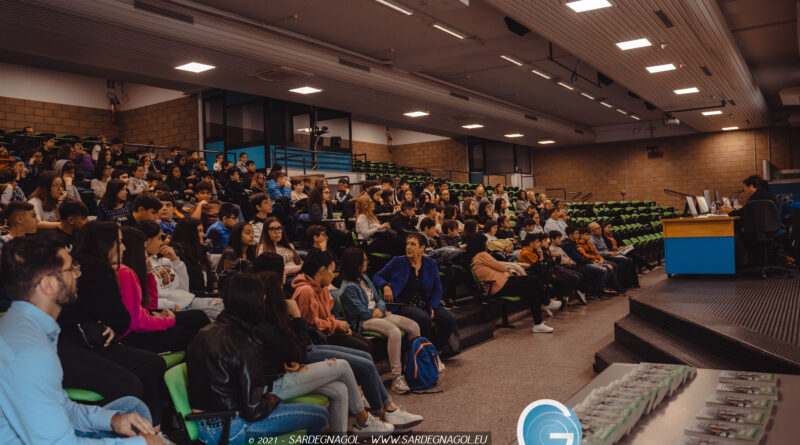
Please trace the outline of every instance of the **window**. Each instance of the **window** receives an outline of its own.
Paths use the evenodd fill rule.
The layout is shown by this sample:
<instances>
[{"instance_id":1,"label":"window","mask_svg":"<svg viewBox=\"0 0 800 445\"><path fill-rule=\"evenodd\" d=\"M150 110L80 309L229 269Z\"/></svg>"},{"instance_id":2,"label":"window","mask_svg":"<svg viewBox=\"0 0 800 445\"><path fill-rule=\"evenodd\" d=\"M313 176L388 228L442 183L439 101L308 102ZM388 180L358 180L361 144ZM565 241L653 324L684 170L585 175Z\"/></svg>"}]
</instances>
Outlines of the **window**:
<instances>
[{"instance_id":1,"label":"window","mask_svg":"<svg viewBox=\"0 0 800 445\"><path fill-rule=\"evenodd\" d=\"M484 144L481 143L477 144L470 144L469 149L469 167L470 171L483 171L484 167Z\"/></svg>"},{"instance_id":2,"label":"window","mask_svg":"<svg viewBox=\"0 0 800 445\"><path fill-rule=\"evenodd\" d=\"M227 107L226 113L227 123L227 136L226 141L228 147L245 145L263 142L265 137L264 106L263 101L249 103L231 106Z\"/></svg>"},{"instance_id":3,"label":"window","mask_svg":"<svg viewBox=\"0 0 800 445\"><path fill-rule=\"evenodd\" d=\"M223 101L225 97L221 94L205 99L204 104L205 123L204 128L205 139L212 140L222 139L224 135Z\"/></svg>"},{"instance_id":4,"label":"window","mask_svg":"<svg viewBox=\"0 0 800 445\"><path fill-rule=\"evenodd\" d=\"M514 146L510 144L498 142L485 143L486 168L486 172L491 174L508 173L514 172Z\"/></svg>"},{"instance_id":5,"label":"window","mask_svg":"<svg viewBox=\"0 0 800 445\"><path fill-rule=\"evenodd\" d=\"M526 146L515 146L516 154L516 162L517 172L524 174L531 174L531 148Z\"/></svg>"}]
</instances>

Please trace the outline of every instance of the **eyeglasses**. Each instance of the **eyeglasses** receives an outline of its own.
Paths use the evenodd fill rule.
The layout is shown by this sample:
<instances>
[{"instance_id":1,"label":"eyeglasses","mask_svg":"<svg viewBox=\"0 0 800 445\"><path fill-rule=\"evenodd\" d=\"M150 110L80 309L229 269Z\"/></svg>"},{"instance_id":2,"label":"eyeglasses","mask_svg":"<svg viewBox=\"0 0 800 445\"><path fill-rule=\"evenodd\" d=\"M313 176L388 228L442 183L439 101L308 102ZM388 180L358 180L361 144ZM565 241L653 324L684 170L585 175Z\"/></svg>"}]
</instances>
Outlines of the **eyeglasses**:
<instances>
[{"instance_id":1,"label":"eyeglasses","mask_svg":"<svg viewBox=\"0 0 800 445\"><path fill-rule=\"evenodd\" d=\"M269 226L268 231L273 232L281 232L283 230L282 227L270 227Z\"/></svg>"},{"instance_id":2,"label":"eyeglasses","mask_svg":"<svg viewBox=\"0 0 800 445\"><path fill-rule=\"evenodd\" d=\"M76 275L80 275L81 271L81 267L79 263L73 261L73 263L68 267L64 269L59 270L58 272L54 272L47 275L55 275L60 274L66 272L72 272Z\"/></svg>"}]
</instances>

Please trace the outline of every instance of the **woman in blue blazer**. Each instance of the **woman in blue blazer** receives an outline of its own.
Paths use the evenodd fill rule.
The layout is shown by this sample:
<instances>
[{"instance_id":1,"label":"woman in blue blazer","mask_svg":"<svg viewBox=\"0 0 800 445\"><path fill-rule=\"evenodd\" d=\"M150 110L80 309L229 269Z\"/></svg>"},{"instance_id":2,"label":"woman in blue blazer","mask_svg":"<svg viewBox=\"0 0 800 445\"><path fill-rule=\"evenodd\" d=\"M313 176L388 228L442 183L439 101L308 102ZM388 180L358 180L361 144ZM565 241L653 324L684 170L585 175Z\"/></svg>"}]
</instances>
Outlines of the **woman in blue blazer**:
<instances>
[{"instance_id":1,"label":"woman in blue blazer","mask_svg":"<svg viewBox=\"0 0 800 445\"><path fill-rule=\"evenodd\" d=\"M410 389L402 373L401 351L402 345L402 329L410 340L420 336L420 329L418 324L410 318L388 312L385 303L372 282L365 273L367 269L367 257L364 251L359 248L352 247L344 250L341 259L341 275L343 279L340 289L340 299L352 330L359 333L363 330L378 332L386 336L388 340L388 356L393 377L391 386L392 390L399 394L408 393Z\"/></svg>"}]
</instances>

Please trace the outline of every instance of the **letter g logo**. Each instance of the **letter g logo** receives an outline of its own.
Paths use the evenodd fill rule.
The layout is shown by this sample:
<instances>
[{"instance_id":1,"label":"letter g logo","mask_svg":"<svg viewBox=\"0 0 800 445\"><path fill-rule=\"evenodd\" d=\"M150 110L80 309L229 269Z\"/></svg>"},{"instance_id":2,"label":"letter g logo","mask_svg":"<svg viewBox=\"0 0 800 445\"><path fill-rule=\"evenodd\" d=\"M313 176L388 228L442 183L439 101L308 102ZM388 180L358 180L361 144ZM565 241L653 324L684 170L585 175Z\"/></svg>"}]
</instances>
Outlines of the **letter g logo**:
<instances>
[{"instance_id":1,"label":"letter g logo","mask_svg":"<svg viewBox=\"0 0 800 445\"><path fill-rule=\"evenodd\" d=\"M519 445L580 445L582 437L582 429L576 415L568 408L558 401L542 399L528 405L523 411L519 419L517 427L517 434Z\"/></svg>"}]
</instances>

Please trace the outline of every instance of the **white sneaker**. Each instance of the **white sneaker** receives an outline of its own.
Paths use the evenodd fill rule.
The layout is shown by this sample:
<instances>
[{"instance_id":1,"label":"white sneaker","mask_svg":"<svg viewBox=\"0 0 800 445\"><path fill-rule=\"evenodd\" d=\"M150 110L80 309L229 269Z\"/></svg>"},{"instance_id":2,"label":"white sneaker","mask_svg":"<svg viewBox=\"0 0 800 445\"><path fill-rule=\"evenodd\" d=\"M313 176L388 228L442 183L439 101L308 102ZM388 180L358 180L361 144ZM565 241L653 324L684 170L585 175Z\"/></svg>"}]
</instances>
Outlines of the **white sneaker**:
<instances>
[{"instance_id":1,"label":"white sneaker","mask_svg":"<svg viewBox=\"0 0 800 445\"><path fill-rule=\"evenodd\" d=\"M548 312L552 310L557 310L561 308L562 306L562 302L558 300L550 300L550 303L546 306L544 306L544 310Z\"/></svg>"},{"instance_id":2,"label":"white sneaker","mask_svg":"<svg viewBox=\"0 0 800 445\"><path fill-rule=\"evenodd\" d=\"M394 433L402 433L410 431L415 426L421 423L423 420L422 416L410 413L398 407L395 411L391 412L386 411L384 417L384 421L387 422L395 427Z\"/></svg>"},{"instance_id":3,"label":"white sneaker","mask_svg":"<svg viewBox=\"0 0 800 445\"><path fill-rule=\"evenodd\" d=\"M541 324L535 325L533 327L532 332L537 333L551 333L555 330L554 329L548 326L543 322Z\"/></svg>"},{"instance_id":4,"label":"white sneaker","mask_svg":"<svg viewBox=\"0 0 800 445\"><path fill-rule=\"evenodd\" d=\"M394 431L394 426L391 424L383 421L369 413L364 426L359 426L357 421L354 421L352 425L352 433L359 436L382 435L391 435Z\"/></svg>"},{"instance_id":5,"label":"white sneaker","mask_svg":"<svg viewBox=\"0 0 800 445\"><path fill-rule=\"evenodd\" d=\"M441 359L440 358L436 361L438 361L438 373L441 374L445 371L445 366Z\"/></svg>"},{"instance_id":6,"label":"white sneaker","mask_svg":"<svg viewBox=\"0 0 800 445\"><path fill-rule=\"evenodd\" d=\"M393 377L391 386L391 390L398 394L405 394L410 392L410 388L407 383L403 375L398 375Z\"/></svg>"},{"instance_id":7,"label":"white sneaker","mask_svg":"<svg viewBox=\"0 0 800 445\"><path fill-rule=\"evenodd\" d=\"M545 308L543 309L545 313L546 313L548 317L553 317L553 314L549 309Z\"/></svg>"},{"instance_id":8,"label":"white sneaker","mask_svg":"<svg viewBox=\"0 0 800 445\"><path fill-rule=\"evenodd\" d=\"M581 291L580 290L576 290L576 293L580 300L583 305L586 305L587 303L586 295Z\"/></svg>"}]
</instances>

